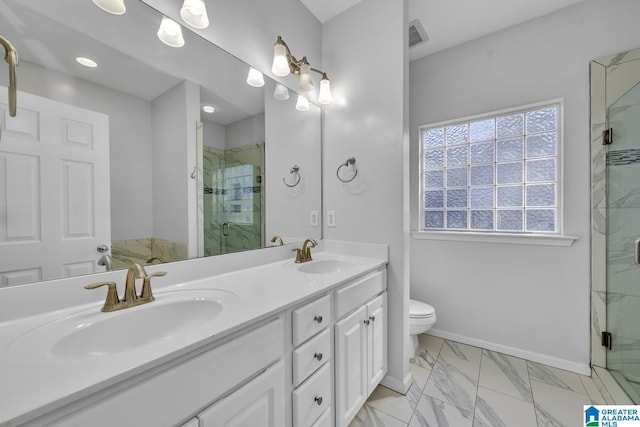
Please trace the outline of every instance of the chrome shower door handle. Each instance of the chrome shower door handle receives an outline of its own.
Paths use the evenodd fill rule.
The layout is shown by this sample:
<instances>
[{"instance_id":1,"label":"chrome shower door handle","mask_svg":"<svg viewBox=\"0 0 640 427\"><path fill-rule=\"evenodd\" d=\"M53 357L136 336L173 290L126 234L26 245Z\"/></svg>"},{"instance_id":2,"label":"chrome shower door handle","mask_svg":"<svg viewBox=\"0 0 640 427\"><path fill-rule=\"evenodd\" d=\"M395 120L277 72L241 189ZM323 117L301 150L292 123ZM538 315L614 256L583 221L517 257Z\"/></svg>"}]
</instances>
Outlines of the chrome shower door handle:
<instances>
[{"instance_id":1,"label":"chrome shower door handle","mask_svg":"<svg viewBox=\"0 0 640 427\"><path fill-rule=\"evenodd\" d=\"M639 267L640 269L640 238L637 238L634 243L634 259L635 265Z\"/></svg>"}]
</instances>

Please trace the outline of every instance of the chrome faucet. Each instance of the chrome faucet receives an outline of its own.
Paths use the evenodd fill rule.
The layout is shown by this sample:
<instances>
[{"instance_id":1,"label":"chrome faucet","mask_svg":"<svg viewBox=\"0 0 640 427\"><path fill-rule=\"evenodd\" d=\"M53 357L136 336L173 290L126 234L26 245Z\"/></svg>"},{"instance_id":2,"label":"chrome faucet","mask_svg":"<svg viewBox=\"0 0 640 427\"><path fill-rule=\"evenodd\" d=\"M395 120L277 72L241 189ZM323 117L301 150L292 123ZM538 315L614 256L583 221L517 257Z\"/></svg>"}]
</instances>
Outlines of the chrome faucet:
<instances>
[{"instance_id":1,"label":"chrome faucet","mask_svg":"<svg viewBox=\"0 0 640 427\"><path fill-rule=\"evenodd\" d=\"M18 63L18 54L15 48L8 40L1 36L0 37L0 44L5 48L5 60L9 65L9 84L8 88L9 106L9 113L11 117L15 117L17 109L17 96L16 73L16 67Z\"/></svg>"},{"instance_id":2,"label":"chrome faucet","mask_svg":"<svg viewBox=\"0 0 640 427\"><path fill-rule=\"evenodd\" d=\"M295 249L296 253L296 258L295 263L302 263L312 261L311 251L310 249L317 246L317 242L313 239L310 238L305 240L301 249Z\"/></svg>"},{"instance_id":3,"label":"chrome faucet","mask_svg":"<svg viewBox=\"0 0 640 427\"><path fill-rule=\"evenodd\" d=\"M108 254L106 254L101 256L99 260L97 261L97 265L101 266L105 266L105 271L109 271L113 270L113 262L112 257Z\"/></svg>"},{"instance_id":4,"label":"chrome faucet","mask_svg":"<svg viewBox=\"0 0 640 427\"><path fill-rule=\"evenodd\" d=\"M99 282L85 286L85 289L95 289L102 286L107 286L108 290L104 305L101 310L104 312L111 312L151 302L155 300L151 287L151 278L165 276L167 272L158 272L148 275L142 266L135 263L128 269L125 281L125 290L123 299L119 298L115 282ZM138 295L136 291L136 279L143 278L142 292Z\"/></svg>"}]
</instances>

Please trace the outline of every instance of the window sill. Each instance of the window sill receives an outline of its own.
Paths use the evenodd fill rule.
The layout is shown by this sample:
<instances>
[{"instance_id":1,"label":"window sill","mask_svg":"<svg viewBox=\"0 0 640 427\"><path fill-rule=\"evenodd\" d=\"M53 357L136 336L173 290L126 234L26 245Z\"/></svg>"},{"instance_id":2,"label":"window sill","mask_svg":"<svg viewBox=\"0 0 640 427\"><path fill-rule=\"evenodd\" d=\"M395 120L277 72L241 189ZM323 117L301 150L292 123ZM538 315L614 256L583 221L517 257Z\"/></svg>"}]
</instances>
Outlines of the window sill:
<instances>
[{"instance_id":1,"label":"window sill","mask_svg":"<svg viewBox=\"0 0 640 427\"><path fill-rule=\"evenodd\" d=\"M491 243L504 244L527 245L551 246L562 247L569 247L579 238L574 236L554 235L537 235L521 234L499 233L455 232L437 231L424 231L420 232L414 231L410 233L414 240L428 240L451 241L468 242Z\"/></svg>"}]
</instances>

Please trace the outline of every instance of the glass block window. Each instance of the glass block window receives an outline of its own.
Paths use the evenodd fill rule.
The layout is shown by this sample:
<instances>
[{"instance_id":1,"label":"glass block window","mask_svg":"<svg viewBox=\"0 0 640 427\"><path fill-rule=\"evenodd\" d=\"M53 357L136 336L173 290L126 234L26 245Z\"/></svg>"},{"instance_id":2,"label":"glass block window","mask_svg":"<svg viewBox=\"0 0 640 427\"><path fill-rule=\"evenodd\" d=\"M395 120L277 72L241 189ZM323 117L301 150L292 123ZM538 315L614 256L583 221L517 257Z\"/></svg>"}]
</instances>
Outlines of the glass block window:
<instances>
[{"instance_id":1,"label":"glass block window","mask_svg":"<svg viewBox=\"0 0 640 427\"><path fill-rule=\"evenodd\" d=\"M561 135L561 102L522 108L440 124L421 127L420 132L421 141L420 176L422 198L421 211L421 230L426 231L459 231L513 233L559 233L559 158Z\"/></svg>"}]
</instances>

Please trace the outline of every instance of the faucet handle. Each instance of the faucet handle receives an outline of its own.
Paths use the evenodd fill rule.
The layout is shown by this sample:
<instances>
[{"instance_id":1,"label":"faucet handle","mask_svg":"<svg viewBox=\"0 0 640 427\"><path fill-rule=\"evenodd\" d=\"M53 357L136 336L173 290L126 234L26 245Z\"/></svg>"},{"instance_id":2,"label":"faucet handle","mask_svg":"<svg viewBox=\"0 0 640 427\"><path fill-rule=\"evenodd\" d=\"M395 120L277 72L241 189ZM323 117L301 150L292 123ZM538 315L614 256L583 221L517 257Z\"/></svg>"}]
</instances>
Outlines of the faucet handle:
<instances>
[{"instance_id":1,"label":"faucet handle","mask_svg":"<svg viewBox=\"0 0 640 427\"><path fill-rule=\"evenodd\" d=\"M96 289L103 286L108 286L108 289L104 305L103 304L102 311L105 312L114 311L117 305L120 301L117 293L116 282L100 282L84 286L84 288L89 290Z\"/></svg>"},{"instance_id":2,"label":"faucet handle","mask_svg":"<svg viewBox=\"0 0 640 427\"><path fill-rule=\"evenodd\" d=\"M156 272L151 274L143 276L143 283L140 298L144 300L151 301L155 300L152 290L151 285L151 277L160 277L165 276L168 272Z\"/></svg>"}]
</instances>

